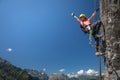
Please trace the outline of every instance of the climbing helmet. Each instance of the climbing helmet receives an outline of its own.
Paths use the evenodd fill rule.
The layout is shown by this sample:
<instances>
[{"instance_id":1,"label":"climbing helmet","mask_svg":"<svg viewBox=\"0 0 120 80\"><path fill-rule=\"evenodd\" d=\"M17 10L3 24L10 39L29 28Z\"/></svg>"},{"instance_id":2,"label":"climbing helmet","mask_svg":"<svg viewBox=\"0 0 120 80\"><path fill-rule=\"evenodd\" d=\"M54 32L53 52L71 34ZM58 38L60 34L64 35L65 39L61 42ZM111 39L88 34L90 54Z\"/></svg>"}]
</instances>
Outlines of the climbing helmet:
<instances>
[{"instance_id":1,"label":"climbing helmet","mask_svg":"<svg viewBox=\"0 0 120 80\"><path fill-rule=\"evenodd\" d=\"M85 14L80 14L79 18L86 17Z\"/></svg>"}]
</instances>

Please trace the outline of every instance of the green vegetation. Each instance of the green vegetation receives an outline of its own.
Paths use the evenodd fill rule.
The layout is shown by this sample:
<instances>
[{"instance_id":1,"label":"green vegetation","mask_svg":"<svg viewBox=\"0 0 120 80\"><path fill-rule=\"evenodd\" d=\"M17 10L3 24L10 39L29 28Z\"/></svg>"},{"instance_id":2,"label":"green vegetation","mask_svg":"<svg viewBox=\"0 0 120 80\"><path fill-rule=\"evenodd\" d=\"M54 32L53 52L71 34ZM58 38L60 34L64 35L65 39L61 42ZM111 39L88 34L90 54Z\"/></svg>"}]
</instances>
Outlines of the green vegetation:
<instances>
[{"instance_id":1,"label":"green vegetation","mask_svg":"<svg viewBox=\"0 0 120 80\"><path fill-rule=\"evenodd\" d=\"M28 73L23 70L14 66L7 61L0 58L0 80L33 80L31 76L27 74Z\"/></svg>"}]
</instances>

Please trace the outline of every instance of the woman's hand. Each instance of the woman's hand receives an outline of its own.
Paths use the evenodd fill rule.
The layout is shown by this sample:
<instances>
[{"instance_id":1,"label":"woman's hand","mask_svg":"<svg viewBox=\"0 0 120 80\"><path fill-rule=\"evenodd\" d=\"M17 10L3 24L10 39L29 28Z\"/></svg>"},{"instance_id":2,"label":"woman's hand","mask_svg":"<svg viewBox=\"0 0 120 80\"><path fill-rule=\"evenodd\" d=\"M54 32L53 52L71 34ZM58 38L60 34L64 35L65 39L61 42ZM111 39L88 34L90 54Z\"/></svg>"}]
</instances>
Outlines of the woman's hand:
<instances>
[{"instance_id":1,"label":"woman's hand","mask_svg":"<svg viewBox=\"0 0 120 80\"><path fill-rule=\"evenodd\" d=\"M73 13L72 11L71 16L73 16L74 18L75 15L74 11Z\"/></svg>"}]
</instances>

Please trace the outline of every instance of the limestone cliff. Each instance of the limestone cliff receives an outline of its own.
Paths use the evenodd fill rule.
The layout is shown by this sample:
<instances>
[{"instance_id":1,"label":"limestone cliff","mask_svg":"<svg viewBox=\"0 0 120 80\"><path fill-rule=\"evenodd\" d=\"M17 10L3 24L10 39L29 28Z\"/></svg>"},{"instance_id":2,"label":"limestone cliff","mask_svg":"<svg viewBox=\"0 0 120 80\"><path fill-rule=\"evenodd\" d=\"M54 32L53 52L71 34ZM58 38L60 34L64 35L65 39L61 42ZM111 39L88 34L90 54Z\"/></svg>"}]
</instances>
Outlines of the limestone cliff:
<instances>
[{"instance_id":1,"label":"limestone cliff","mask_svg":"<svg viewBox=\"0 0 120 80\"><path fill-rule=\"evenodd\" d=\"M105 28L105 36L106 46L105 57L104 55L105 59L106 71L105 76L105 80L120 80L119 76L120 78L120 0L100 0L100 17Z\"/></svg>"}]
</instances>

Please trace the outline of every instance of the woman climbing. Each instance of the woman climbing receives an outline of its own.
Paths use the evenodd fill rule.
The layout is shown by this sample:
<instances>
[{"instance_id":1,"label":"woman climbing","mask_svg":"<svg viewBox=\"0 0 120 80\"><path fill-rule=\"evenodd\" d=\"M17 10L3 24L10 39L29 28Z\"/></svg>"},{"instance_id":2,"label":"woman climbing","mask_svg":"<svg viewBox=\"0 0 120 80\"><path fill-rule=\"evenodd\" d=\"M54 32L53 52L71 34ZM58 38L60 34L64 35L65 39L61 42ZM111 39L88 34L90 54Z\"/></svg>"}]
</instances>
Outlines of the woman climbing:
<instances>
[{"instance_id":1,"label":"woman climbing","mask_svg":"<svg viewBox=\"0 0 120 80\"><path fill-rule=\"evenodd\" d=\"M89 38L90 42L91 45L92 36L93 36L95 41L96 41L96 56L99 56L100 55L99 48L99 36L100 38L99 34L98 36L101 24L101 21L97 21L96 23L92 24L91 25L91 21L99 10L100 9L96 9L91 16L91 17L88 18L84 15L86 14L80 14L79 19L75 14L75 13L70 14L77 20L81 27L82 31L89 34Z\"/></svg>"}]
</instances>

